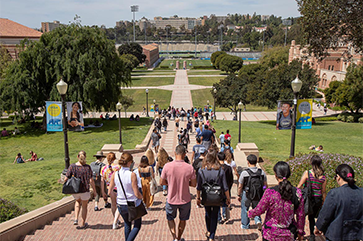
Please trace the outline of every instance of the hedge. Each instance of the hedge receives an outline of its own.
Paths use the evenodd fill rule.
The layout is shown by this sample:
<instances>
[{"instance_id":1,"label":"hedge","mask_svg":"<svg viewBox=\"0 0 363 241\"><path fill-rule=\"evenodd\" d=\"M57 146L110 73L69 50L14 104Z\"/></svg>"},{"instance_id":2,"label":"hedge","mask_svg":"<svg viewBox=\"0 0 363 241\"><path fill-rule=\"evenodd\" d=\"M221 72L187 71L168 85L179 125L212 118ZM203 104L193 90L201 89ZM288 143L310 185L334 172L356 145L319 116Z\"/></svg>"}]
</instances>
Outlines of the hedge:
<instances>
[{"instance_id":1,"label":"hedge","mask_svg":"<svg viewBox=\"0 0 363 241\"><path fill-rule=\"evenodd\" d=\"M0 223L4 222L21 215L27 212L27 210L26 209L22 209L13 203L5 199L0 198Z\"/></svg>"}]
</instances>

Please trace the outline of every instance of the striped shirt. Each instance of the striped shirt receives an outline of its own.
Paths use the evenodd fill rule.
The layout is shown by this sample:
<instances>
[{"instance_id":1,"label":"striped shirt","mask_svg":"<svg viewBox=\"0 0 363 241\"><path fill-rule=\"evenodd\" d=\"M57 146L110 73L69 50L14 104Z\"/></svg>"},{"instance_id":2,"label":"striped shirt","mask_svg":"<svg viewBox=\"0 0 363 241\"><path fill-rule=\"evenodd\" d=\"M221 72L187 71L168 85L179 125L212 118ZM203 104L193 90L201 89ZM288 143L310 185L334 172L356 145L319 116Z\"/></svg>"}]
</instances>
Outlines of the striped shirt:
<instances>
[{"instance_id":1,"label":"striped shirt","mask_svg":"<svg viewBox=\"0 0 363 241\"><path fill-rule=\"evenodd\" d=\"M322 196L322 184L325 182L326 178L324 174L320 179L315 178L315 177L310 171L308 172L310 179L310 180L312 187L313 196Z\"/></svg>"}]
</instances>

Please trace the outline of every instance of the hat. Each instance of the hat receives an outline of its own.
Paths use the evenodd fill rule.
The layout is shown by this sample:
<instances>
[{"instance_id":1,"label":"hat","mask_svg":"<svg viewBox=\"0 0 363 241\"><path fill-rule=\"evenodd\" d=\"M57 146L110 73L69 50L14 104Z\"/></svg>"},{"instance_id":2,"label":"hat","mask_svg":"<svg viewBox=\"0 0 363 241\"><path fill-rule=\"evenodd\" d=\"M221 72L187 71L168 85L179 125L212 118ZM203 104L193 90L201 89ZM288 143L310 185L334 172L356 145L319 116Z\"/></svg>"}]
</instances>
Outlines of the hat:
<instances>
[{"instance_id":1,"label":"hat","mask_svg":"<svg viewBox=\"0 0 363 241\"><path fill-rule=\"evenodd\" d=\"M206 152L206 148L204 147L200 147L199 152L201 154L205 153Z\"/></svg>"},{"instance_id":2,"label":"hat","mask_svg":"<svg viewBox=\"0 0 363 241\"><path fill-rule=\"evenodd\" d=\"M92 156L97 157L107 157L105 156L104 156L102 151L98 151L95 155Z\"/></svg>"}]
</instances>

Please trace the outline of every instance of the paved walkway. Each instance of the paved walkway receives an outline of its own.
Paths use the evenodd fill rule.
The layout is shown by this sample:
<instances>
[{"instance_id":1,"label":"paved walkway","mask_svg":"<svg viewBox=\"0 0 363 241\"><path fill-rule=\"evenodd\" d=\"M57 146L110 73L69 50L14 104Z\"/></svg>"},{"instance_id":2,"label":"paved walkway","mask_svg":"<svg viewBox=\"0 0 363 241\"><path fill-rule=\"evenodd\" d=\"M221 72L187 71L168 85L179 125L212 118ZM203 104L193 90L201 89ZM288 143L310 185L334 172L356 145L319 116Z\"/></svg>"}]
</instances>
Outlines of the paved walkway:
<instances>
[{"instance_id":1,"label":"paved walkway","mask_svg":"<svg viewBox=\"0 0 363 241\"><path fill-rule=\"evenodd\" d=\"M112 227L113 218L110 210L106 209L96 212L93 210L94 206L93 200L88 207L88 214L87 221L90 227L85 230L77 230L73 223L74 212L59 218L43 228L35 231L31 234L27 235L23 240L47 240L51 241L90 240L124 240L124 230L122 225L120 230L113 230ZM155 196L155 202L148 214L143 218L142 227L136 240L169 241L173 240L169 232L165 212L163 208L165 204L165 198L160 191ZM251 221L251 229L243 231L240 227L240 204L237 200L236 196L237 192L237 185L232 186L232 208L230 221L222 225L218 225L216 240L221 241L250 240L262 240L261 235L253 221ZM187 224L183 237L188 241L199 241L206 240L204 235L206 230L205 226L204 209L196 207L195 196L196 192L195 188L191 188L191 192L193 196L192 205L191 216ZM190 108L193 104L191 99L190 90L184 88L188 83L186 71L178 70L175 77L174 88L171 101L171 105L178 107ZM177 143L177 131L175 126L175 122L171 120L166 132L162 131L161 147L165 148L169 155L174 156L174 150ZM188 148L188 155L191 160L192 147L195 143L195 133L192 133L190 138L191 142ZM186 120L181 121L180 127L186 127ZM137 161L142 154L133 155ZM103 207L103 201L102 199L99 206ZM322 238L317 238L317 241L325 240ZM262 118L259 114L255 118ZM269 115L264 118L270 118Z\"/></svg>"}]
</instances>

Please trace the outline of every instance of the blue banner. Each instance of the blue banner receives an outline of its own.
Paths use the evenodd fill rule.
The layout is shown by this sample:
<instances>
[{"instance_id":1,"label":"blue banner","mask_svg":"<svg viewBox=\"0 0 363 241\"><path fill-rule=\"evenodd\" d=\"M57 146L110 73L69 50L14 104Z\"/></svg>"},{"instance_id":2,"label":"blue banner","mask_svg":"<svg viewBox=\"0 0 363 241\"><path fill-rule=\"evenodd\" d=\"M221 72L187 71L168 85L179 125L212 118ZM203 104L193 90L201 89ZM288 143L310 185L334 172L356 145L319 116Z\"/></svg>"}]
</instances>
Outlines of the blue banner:
<instances>
[{"instance_id":1,"label":"blue banner","mask_svg":"<svg viewBox=\"0 0 363 241\"><path fill-rule=\"evenodd\" d=\"M311 129L312 127L312 117L313 103L312 99L299 99L297 103L297 112L296 125L296 129Z\"/></svg>"},{"instance_id":2,"label":"blue banner","mask_svg":"<svg viewBox=\"0 0 363 241\"><path fill-rule=\"evenodd\" d=\"M55 132L60 131L62 131L63 127L62 122L62 102L46 101L46 109L47 127L47 131L51 132L51 131Z\"/></svg>"}]
</instances>

